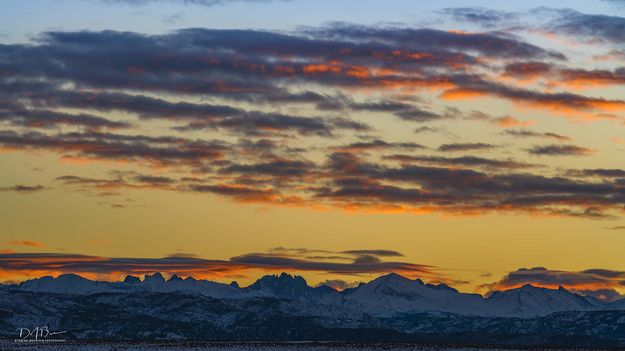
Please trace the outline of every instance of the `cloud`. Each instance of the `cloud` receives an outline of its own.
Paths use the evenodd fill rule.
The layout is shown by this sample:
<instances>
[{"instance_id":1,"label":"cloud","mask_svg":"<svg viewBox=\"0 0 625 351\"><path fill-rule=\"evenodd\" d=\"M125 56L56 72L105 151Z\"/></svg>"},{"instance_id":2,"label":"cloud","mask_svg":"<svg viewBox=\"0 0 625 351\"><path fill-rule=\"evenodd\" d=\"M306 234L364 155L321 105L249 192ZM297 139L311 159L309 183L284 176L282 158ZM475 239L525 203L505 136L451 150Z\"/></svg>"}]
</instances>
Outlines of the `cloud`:
<instances>
[{"instance_id":1,"label":"cloud","mask_svg":"<svg viewBox=\"0 0 625 351\"><path fill-rule=\"evenodd\" d=\"M72 114L43 109L28 109L22 106L16 105L12 106L8 104L0 108L0 121L5 121L17 126L21 126L35 128L45 128L56 127L60 125L78 125L90 128L105 128L112 129L129 128L129 123L112 121L105 118L83 113L79 114Z\"/></svg>"},{"instance_id":2,"label":"cloud","mask_svg":"<svg viewBox=\"0 0 625 351\"><path fill-rule=\"evenodd\" d=\"M43 243L35 241L29 240L20 240L18 241L11 241L8 243L9 245L22 246L39 247L43 247L44 245Z\"/></svg>"},{"instance_id":3,"label":"cloud","mask_svg":"<svg viewBox=\"0 0 625 351\"><path fill-rule=\"evenodd\" d=\"M399 252L391 250L348 250L346 251L341 251L341 254L342 253L359 256L360 255L369 255L387 257L398 257L405 256Z\"/></svg>"},{"instance_id":4,"label":"cloud","mask_svg":"<svg viewBox=\"0 0 625 351\"><path fill-rule=\"evenodd\" d=\"M520 36L502 32L463 32L395 25L362 26L343 22L282 32L255 30L188 28L157 35L114 31L53 31L40 34L29 43L2 45L0 88L0 150L4 152L53 153L64 163L104 162L113 168L124 163L137 168L136 174L67 172L55 181L61 188L109 198L104 204L115 207L129 206L114 196L132 188L205 194L252 204L361 211L475 215L499 211L534 215L611 218L624 204L619 177L593 176L583 180L579 175L509 158L509 145L457 140L432 149L414 134L415 140L394 138L396 132L424 122L415 132L434 132L460 139L438 123L448 123L453 131L467 120L485 121L487 127L527 127L496 134L518 138L542 138L565 142L567 136L528 129L532 120L462 111L453 99L495 97L525 107L539 108L584 118L619 121L625 101L565 92L540 85L525 85L505 75L558 75L577 67L560 52L534 45ZM540 155L584 154L587 150L571 145L543 145L529 150ZM503 14L466 9L453 14L493 23ZM442 156L436 153L491 151L498 157Z\"/></svg>"},{"instance_id":5,"label":"cloud","mask_svg":"<svg viewBox=\"0 0 625 351\"><path fill-rule=\"evenodd\" d=\"M555 14L558 17L548 24L548 28L554 31L576 36L611 42L619 44L625 43L625 34L622 29L625 24L625 18L617 16L598 14L584 14L571 9L553 10L542 9L542 11L548 11Z\"/></svg>"},{"instance_id":6,"label":"cloud","mask_svg":"<svg viewBox=\"0 0 625 351\"><path fill-rule=\"evenodd\" d=\"M411 142L387 142L383 140L379 139L373 139L375 140L367 141L355 142L347 145L339 146L332 149L338 152L355 152L370 151L392 149L406 149L408 150L425 149L426 147L420 144Z\"/></svg>"},{"instance_id":7,"label":"cloud","mask_svg":"<svg viewBox=\"0 0 625 351\"><path fill-rule=\"evenodd\" d=\"M441 11L443 13L460 22L467 22L479 25L483 27L489 28L507 25L510 25L518 19L519 15L514 13L484 8L474 7L461 7L457 8L447 8Z\"/></svg>"},{"instance_id":8,"label":"cloud","mask_svg":"<svg viewBox=\"0 0 625 351\"><path fill-rule=\"evenodd\" d=\"M507 274L499 281L485 286L492 291L519 287L526 284L543 287L554 288L561 286L576 292L597 297L602 297L607 300L614 300L623 297L613 290L615 288L622 287L625 283L625 272L605 269L590 269L577 272L573 271L552 270L542 267L536 267L532 268L521 268Z\"/></svg>"},{"instance_id":9,"label":"cloud","mask_svg":"<svg viewBox=\"0 0 625 351\"><path fill-rule=\"evenodd\" d=\"M507 64L504 69L503 76L517 79L521 80L534 79L538 78L552 72L553 68L553 65L545 62L537 61L532 61L528 62L516 62Z\"/></svg>"},{"instance_id":10,"label":"cloud","mask_svg":"<svg viewBox=\"0 0 625 351\"><path fill-rule=\"evenodd\" d=\"M520 120L511 116L504 116L494 117L486 113L479 111L472 111L469 116L465 117L466 120L480 121L492 124L502 128L508 128L518 126L528 126L533 124L533 121L530 120L526 121Z\"/></svg>"},{"instance_id":11,"label":"cloud","mask_svg":"<svg viewBox=\"0 0 625 351\"><path fill-rule=\"evenodd\" d=\"M352 275L375 274L393 272L405 274L409 276L420 276L433 277L439 275L433 272L433 266L404 262L385 261L381 259L363 261L363 257L390 257L397 256L397 252L385 250L372 250L371 254L361 254L367 250L355 250L351 258L309 259L305 256L316 250L300 250L297 254L293 253L287 254L275 252L271 253L250 253L234 257L228 260L214 260L185 255L173 255L161 258L121 258L59 253L0 253L0 271L5 276L39 276L47 274L75 273L92 277L108 277L114 280L127 274L145 274L155 272L174 273L199 277L219 277L239 275L248 270L262 270L267 272L280 271L302 271Z\"/></svg>"},{"instance_id":12,"label":"cloud","mask_svg":"<svg viewBox=\"0 0 625 351\"><path fill-rule=\"evenodd\" d=\"M596 151L592 149L587 148L574 145L559 145L553 144L549 145L535 146L527 150L530 154L536 155L557 156L587 156L595 153Z\"/></svg>"},{"instance_id":13,"label":"cloud","mask_svg":"<svg viewBox=\"0 0 625 351\"><path fill-rule=\"evenodd\" d=\"M535 138L554 139L558 141L570 141L571 139L570 137L550 132L539 132L526 129L522 129L518 130L507 130L502 133L508 135L518 138Z\"/></svg>"},{"instance_id":14,"label":"cloud","mask_svg":"<svg viewBox=\"0 0 625 351\"><path fill-rule=\"evenodd\" d=\"M335 171L333 186L322 189L317 196L334 201L344 207L365 210L371 206L380 210L413 212L417 213L443 211L469 214L473 212L481 214L493 211L517 211L536 214L593 218L607 218L612 217L602 212L606 209L619 209L623 200L617 182L588 182L558 177L551 178L527 173L491 174L470 169L431 167L422 165L404 164L399 167L387 167L377 164L363 162L352 156L337 154L331 166Z\"/></svg>"},{"instance_id":15,"label":"cloud","mask_svg":"<svg viewBox=\"0 0 625 351\"><path fill-rule=\"evenodd\" d=\"M453 143L451 144L443 144L438 147L438 151L447 152L455 152L476 151L481 151L490 150L496 148L496 146L492 144L482 143Z\"/></svg>"},{"instance_id":16,"label":"cloud","mask_svg":"<svg viewBox=\"0 0 625 351\"><path fill-rule=\"evenodd\" d=\"M80 132L49 134L37 132L0 131L0 146L15 149L56 151L72 158L115 160L123 161L128 160L149 163L154 165L171 164L195 164L220 159L228 148L218 141L208 141L192 140L174 137L154 137L139 135L133 135L93 132Z\"/></svg>"},{"instance_id":17,"label":"cloud","mask_svg":"<svg viewBox=\"0 0 625 351\"><path fill-rule=\"evenodd\" d=\"M317 271L338 274L356 275L366 273L397 272L403 272L410 275L429 274L431 266L400 262L387 262L376 259L366 259L374 256L358 256L352 263L317 261L312 261L303 259L263 254L247 254L231 258L231 261L259 268L278 270L282 270L288 267L289 269L301 271Z\"/></svg>"},{"instance_id":18,"label":"cloud","mask_svg":"<svg viewBox=\"0 0 625 351\"><path fill-rule=\"evenodd\" d=\"M612 178L625 178L625 170L619 169L584 169L580 170L568 170L566 173L567 175L577 177L589 177Z\"/></svg>"},{"instance_id":19,"label":"cloud","mask_svg":"<svg viewBox=\"0 0 625 351\"><path fill-rule=\"evenodd\" d=\"M480 167L496 169L511 169L532 168L539 167L539 165L516 161L511 159L503 160L485 158L472 156L450 157L426 156L415 156L409 155L396 154L383 157L388 160L397 161L403 163L420 163L451 167L465 166L468 167Z\"/></svg>"},{"instance_id":20,"label":"cloud","mask_svg":"<svg viewBox=\"0 0 625 351\"><path fill-rule=\"evenodd\" d=\"M0 192L15 192L23 194L28 194L41 191L46 189L48 188L42 185L13 185L15 186L5 187L0 187Z\"/></svg>"},{"instance_id":21,"label":"cloud","mask_svg":"<svg viewBox=\"0 0 625 351\"><path fill-rule=\"evenodd\" d=\"M344 280L338 279L332 279L330 280L326 280L322 282L321 282L316 286L327 286L339 291L342 291L349 288L354 288L361 284L360 282L348 282Z\"/></svg>"},{"instance_id":22,"label":"cloud","mask_svg":"<svg viewBox=\"0 0 625 351\"><path fill-rule=\"evenodd\" d=\"M607 119L615 119L613 113L625 110L625 101L617 99L608 99L581 95L568 92L544 92L487 81L474 77L457 77L455 82L456 86L443 92L441 98L447 100L459 100L489 97L495 97L507 100L523 106L545 109L569 117L584 120Z\"/></svg>"}]
</instances>

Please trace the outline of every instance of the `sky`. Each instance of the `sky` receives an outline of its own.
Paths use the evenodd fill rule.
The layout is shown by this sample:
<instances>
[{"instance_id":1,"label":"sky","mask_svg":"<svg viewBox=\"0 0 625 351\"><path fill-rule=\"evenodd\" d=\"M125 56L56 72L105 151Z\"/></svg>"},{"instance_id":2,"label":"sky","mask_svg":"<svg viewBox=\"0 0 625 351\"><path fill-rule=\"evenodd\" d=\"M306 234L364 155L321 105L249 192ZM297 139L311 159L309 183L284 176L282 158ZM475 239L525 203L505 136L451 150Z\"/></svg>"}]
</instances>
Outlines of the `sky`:
<instances>
[{"instance_id":1,"label":"sky","mask_svg":"<svg viewBox=\"0 0 625 351\"><path fill-rule=\"evenodd\" d=\"M342 289L390 272L450 285L462 291L483 293L529 284L570 290L610 300L625 294L625 1L530 1L519 4L498 1L212 0L30 0L0 3L0 282L13 283L46 275L74 273L93 279L111 280L158 271L246 285L263 275L285 272L304 275L311 285L326 284Z\"/></svg>"}]
</instances>

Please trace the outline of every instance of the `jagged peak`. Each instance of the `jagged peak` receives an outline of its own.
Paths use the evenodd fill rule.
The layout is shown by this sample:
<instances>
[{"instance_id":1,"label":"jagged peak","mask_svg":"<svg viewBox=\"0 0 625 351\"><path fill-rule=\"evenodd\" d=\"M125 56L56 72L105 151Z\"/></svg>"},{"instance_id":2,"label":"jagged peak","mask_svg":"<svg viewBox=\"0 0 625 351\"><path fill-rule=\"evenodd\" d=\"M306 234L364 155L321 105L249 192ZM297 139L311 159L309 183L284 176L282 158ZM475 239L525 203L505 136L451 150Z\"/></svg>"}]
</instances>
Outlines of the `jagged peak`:
<instances>
[{"instance_id":1,"label":"jagged peak","mask_svg":"<svg viewBox=\"0 0 625 351\"><path fill-rule=\"evenodd\" d=\"M160 272L156 272L151 275L147 274L144 277L144 282L154 281L157 282L164 282L165 280L163 276Z\"/></svg>"},{"instance_id":2,"label":"jagged peak","mask_svg":"<svg viewBox=\"0 0 625 351\"><path fill-rule=\"evenodd\" d=\"M274 274L272 275L266 275L257 280L256 282L260 282L261 281L266 282L271 281L286 282L303 283L307 285L307 283L305 279L301 276L297 275L292 275L288 273L284 272L283 272L279 275Z\"/></svg>"},{"instance_id":3,"label":"jagged peak","mask_svg":"<svg viewBox=\"0 0 625 351\"><path fill-rule=\"evenodd\" d=\"M312 289L307 283L305 279L301 276L288 274L289 273L282 273L279 275L267 275L262 277L247 288L254 290L266 290L278 295L283 295L285 294L290 295L307 291L308 289Z\"/></svg>"},{"instance_id":4,"label":"jagged peak","mask_svg":"<svg viewBox=\"0 0 625 351\"><path fill-rule=\"evenodd\" d=\"M141 282L140 278L135 276L129 275L128 275L124 278L123 282L129 284L137 284Z\"/></svg>"},{"instance_id":5,"label":"jagged peak","mask_svg":"<svg viewBox=\"0 0 625 351\"><path fill-rule=\"evenodd\" d=\"M167 281L169 282L176 281L183 281L183 279L179 276L177 274L173 274Z\"/></svg>"}]
</instances>

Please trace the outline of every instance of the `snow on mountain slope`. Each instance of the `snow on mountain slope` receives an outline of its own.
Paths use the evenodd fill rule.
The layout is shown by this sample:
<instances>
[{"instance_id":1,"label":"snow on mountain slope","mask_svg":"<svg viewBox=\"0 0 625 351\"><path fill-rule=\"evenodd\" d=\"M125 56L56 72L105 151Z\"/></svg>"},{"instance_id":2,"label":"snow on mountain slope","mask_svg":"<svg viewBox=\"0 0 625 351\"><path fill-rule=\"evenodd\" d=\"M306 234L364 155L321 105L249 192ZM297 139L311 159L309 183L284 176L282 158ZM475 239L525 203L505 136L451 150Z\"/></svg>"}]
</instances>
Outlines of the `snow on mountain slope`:
<instances>
[{"instance_id":1,"label":"snow on mountain slope","mask_svg":"<svg viewBox=\"0 0 625 351\"><path fill-rule=\"evenodd\" d=\"M74 274L64 274L55 278L48 276L43 277L26 281L18 285L17 288L24 291L69 294L83 295L105 292L121 292L128 291L119 284L114 283L93 281Z\"/></svg>"},{"instance_id":2,"label":"snow on mountain slope","mask_svg":"<svg viewBox=\"0 0 625 351\"><path fill-rule=\"evenodd\" d=\"M560 311L625 310L625 299L608 304L592 297L586 297L572 293L563 288L557 289L538 288L528 285L519 288L496 292L487 298L477 294L462 293L444 284L427 284L418 279L412 280L396 274L385 275L357 287L340 292L325 286L314 288L309 286L304 278L287 274L264 276L248 287L242 289L236 284L225 284L188 277L183 279L175 274L167 280L159 273L144 276L143 281L136 277L128 276L121 282L106 282L92 281L73 274L65 274L55 278L49 276L27 281L17 285L5 286L2 290L8 291L12 289L21 291L78 295L90 295L98 293L180 293L188 295L198 295L219 299L240 300L244 303L258 303L262 299L275 299L286 302L280 308L288 309L289 313L299 315L330 315L354 317L364 314L380 317L384 317L430 311L447 312L465 315L515 317L527 318L546 315Z\"/></svg>"},{"instance_id":3,"label":"snow on mountain slope","mask_svg":"<svg viewBox=\"0 0 625 351\"><path fill-rule=\"evenodd\" d=\"M287 273L283 273L279 275L268 275L261 278L245 289L246 293L256 296L268 296L292 299L300 299L323 298L329 296L337 297L338 292L330 287L324 286L314 288L309 286L304 278L300 276L293 276Z\"/></svg>"},{"instance_id":4,"label":"snow on mountain slope","mask_svg":"<svg viewBox=\"0 0 625 351\"><path fill-rule=\"evenodd\" d=\"M505 316L531 317L542 316L559 311L586 311L600 308L601 304L598 300L580 295L574 294L563 288L555 289L539 288L528 284L521 287L504 291L497 291L487 298L484 310L494 315Z\"/></svg>"},{"instance_id":5,"label":"snow on mountain slope","mask_svg":"<svg viewBox=\"0 0 625 351\"><path fill-rule=\"evenodd\" d=\"M478 314L483 298L476 294L463 294L454 289L443 284L437 285L425 284L419 279L413 280L391 273L364 284L348 292L344 298L347 304L361 307L371 314L381 316L390 316L396 314L423 311L443 311L467 314Z\"/></svg>"},{"instance_id":6,"label":"snow on mountain slope","mask_svg":"<svg viewBox=\"0 0 625 351\"><path fill-rule=\"evenodd\" d=\"M226 284L203 280L197 280L191 277L183 279L174 274L170 279L166 281L159 272L151 276L146 275L142 284L135 285L140 289L144 289L153 292L175 292L175 291L192 294L197 294L217 298L234 298L241 297L242 293L241 289L230 284Z\"/></svg>"},{"instance_id":7,"label":"snow on mountain slope","mask_svg":"<svg viewBox=\"0 0 625 351\"><path fill-rule=\"evenodd\" d=\"M625 310L625 298L622 298L622 299L614 301L606 306L605 309L614 310Z\"/></svg>"},{"instance_id":8,"label":"snow on mountain slope","mask_svg":"<svg viewBox=\"0 0 625 351\"><path fill-rule=\"evenodd\" d=\"M218 298L231 298L241 295L240 289L228 284L224 284L203 280L197 280L190 277L184 280L178 277L166 281L160 272L152 275L145 275L143 282L138 277L128 276L121 282L106 282L94 281L72 274L63 274L56 278L49 276L29 280L18 285L14 288L24 291L56 293L64 294L81 295L87 295L106 292L109 293L122 293L148 291L151 292L172 292L177 291L192 294L198 294Z\"/></svg>"}]
</instances>

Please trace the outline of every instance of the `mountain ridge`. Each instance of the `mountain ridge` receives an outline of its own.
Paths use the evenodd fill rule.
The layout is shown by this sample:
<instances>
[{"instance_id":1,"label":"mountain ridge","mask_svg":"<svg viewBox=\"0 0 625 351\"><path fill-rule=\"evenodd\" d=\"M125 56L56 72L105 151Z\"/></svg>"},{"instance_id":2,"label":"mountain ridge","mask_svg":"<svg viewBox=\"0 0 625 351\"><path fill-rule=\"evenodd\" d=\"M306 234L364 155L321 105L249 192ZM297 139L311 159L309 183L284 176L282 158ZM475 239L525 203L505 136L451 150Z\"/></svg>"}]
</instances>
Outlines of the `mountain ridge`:
<instances>
[{"instance_id":1,"label":"mountain ridge","mask_svg":"<svg viewBox=\"0 0 625 351\"><path fill-rule=\"evenodd\" d=\"M444 284L428 284L419 279L410 279L396 273L390 273L376 278L355 288L338 291L328 286L310 287L303 277L286 273L275 275L265 275L246 287L241 287L235 282L229 284L194 278L190 276L184 279L175 274L167 279L159 272L144 275L143 279L129 275L119 282L94 281L75 274L64 274L57 277L46 276L29 280L19 284L7 285L5 289L42 293L49 293L73 295L89 295L99 293L161 293L178 292L183 294L205 296L220 299L239 299L270 298L313 301L326 304L351 313L361 312L377 316L388 317L408 312L441 312L481 316L509 316L523 318L538 317L561 311L625 310L625 299L608 303L589 296L584 296L573 293L562 287L555 289L536 287L529 284L516 288L494 292L486 297L478 294L464 293Z\"/></svg>"}]
</instances>

